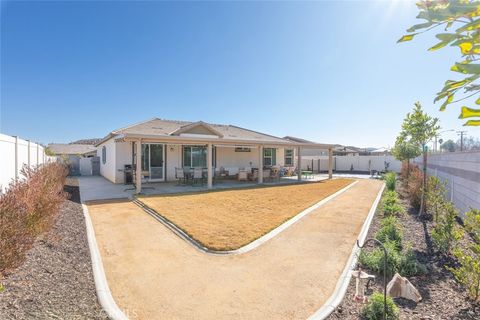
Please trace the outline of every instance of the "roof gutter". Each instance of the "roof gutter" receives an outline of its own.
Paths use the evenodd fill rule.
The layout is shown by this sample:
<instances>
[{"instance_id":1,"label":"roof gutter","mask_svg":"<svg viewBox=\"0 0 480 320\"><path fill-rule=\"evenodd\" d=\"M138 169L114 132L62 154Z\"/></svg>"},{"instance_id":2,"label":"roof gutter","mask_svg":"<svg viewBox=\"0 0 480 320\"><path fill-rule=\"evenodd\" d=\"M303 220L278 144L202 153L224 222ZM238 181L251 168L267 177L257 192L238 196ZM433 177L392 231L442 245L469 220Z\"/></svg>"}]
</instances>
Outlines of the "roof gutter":
<instances>
[{"instance_id":1,"label":"roof gutter","mask_svg":"<svg viewBox=\"0 0 480 320\"><path fill-rule=\"evenodd\" d=\"M234 145L239 144L243 145L264 146L266 145L271 146L280 146L303 147L326 149L333 148L333 145L310 143L298 143L290 141L264 141L256 140L234 139L223 139L221 138L217 139L197 137L174 136L160 135L132 134L124 134L123 140L128 141L134 141L140 139L147 141L158 142L176 142L181 144L210 143L228 145Z\"/></svg>"}]
</instances>

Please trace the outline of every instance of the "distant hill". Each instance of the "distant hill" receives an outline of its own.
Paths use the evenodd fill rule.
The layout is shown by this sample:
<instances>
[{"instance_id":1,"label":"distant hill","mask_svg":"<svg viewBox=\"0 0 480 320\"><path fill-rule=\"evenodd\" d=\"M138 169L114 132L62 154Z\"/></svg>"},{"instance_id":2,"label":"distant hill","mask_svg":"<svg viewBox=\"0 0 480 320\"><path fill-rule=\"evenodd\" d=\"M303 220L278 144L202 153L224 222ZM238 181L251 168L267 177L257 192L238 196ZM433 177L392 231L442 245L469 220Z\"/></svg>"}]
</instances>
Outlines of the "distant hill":
<instances>
[{"instance_id":1,"label":"distant hill","mask_svg":"<svg viewBox=\"0 0 480 320\"><path fill-rule=\"evenodd\" d=\"M89 145L93 145L100 141L102 139L100 138L94 138L90 139L82 139L68 143L71 144L76 144Z\"/></svg>"}]
</instances>

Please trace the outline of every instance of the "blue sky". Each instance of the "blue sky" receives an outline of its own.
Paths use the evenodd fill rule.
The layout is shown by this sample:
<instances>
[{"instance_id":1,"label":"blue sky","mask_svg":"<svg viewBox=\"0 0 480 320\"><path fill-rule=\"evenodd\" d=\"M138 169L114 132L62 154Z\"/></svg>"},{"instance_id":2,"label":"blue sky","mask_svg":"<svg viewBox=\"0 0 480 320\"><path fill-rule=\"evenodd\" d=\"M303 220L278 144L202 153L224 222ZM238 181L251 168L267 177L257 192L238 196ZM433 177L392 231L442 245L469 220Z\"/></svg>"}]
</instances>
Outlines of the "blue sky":
<instances>
[{"instance_id":1,"label":"blue sky","mask_svg":"<svg viewBox=\"0 0 480 320\"><path fill-rule=\"evenodd\" d=\"M417 10L413 2L399 1L238 2L37 2L1 2L1 93L0 132L46 143L105 136L111 130L154 117L233 124L280 136L291 135L327 143L382 147L392 145L405 115L418 99L430 114L439 117L444 129L464 129L457 117L460 107L451 107L445 112L440 112L432 100L445 80L456 77L448 70L459 54L452 47L434 53L425 51L436 42L433 33L423 35L411 43L397 44L396 40L416 21ZM469 134L479 136L480 129L468 128ZM444 138L456 138L455 133L445 133Z\"/></svg>"}]
</instances>

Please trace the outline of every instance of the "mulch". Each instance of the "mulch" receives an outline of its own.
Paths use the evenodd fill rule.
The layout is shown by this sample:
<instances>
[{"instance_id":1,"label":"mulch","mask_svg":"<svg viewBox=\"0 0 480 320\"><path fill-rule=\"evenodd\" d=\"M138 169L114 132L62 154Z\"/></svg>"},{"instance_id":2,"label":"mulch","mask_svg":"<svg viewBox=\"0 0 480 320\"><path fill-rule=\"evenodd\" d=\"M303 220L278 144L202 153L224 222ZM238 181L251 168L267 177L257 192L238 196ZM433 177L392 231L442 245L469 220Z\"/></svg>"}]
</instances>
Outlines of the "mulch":
<instances>
[{"instance_id":1,"label":"mulch","mask_svg":"<svg viewBox=\"0 0 480 320\"><path fill-rule=\"evenodd\" d=\"M80 202L78 186L73 182L65 187L65 191L70 192L70 199L64 202L53 228L38 238L33 247L28 253L25 261L21 266L7 274L0 281L6 290L0 294L0 319L108 319L97 300L82 208Z\"/></svg>"},{"instance_id":2,"label":"mulch","mask_svg":"<svg viewBox=\"0 0 480 320\"><path fill-rule=\"evenodd\" d=\"M423 320L432 319L457 319L476 320L480 319L480 303L475 303L468 299L465 289L458 284L452 274L444 267L455 264L452 259L442 257L434 252L430 236L433 225L431 219L420 218L415 209L411 207L404 195L404 191L401 185L397 187L403 205L407 209L407 213L398 218L404 228L404 235L403 240L404 244L410 243L419 261L427 266L427 274L408 278L413 285L418 289L423 299L418 303L400 298L393 299L400 310L400 319L419 319ZM352 278L343 301L327 319L331 320L338 319L346 320L361 319L361 306L353 301L355 290L355 282ZM378 207L366 238L372 238L380 226L380 221L382 217L382 213ZM383 293L383 276L365 270L369 273L377 275L375 282L369 286L369 294L375 291ZM471 240L467 236L460 242L460 246L465 247Z\"/></svg>"}]
</instances>

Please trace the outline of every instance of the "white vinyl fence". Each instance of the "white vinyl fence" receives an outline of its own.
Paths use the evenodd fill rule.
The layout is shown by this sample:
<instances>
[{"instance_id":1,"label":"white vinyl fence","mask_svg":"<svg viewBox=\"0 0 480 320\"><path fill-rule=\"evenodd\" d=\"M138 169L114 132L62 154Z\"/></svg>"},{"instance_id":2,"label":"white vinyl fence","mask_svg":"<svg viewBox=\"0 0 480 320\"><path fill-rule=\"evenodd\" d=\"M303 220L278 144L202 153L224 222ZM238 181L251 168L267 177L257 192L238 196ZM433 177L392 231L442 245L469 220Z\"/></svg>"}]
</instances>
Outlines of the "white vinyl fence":
<instances>
[{"instance_id":1,"label":"white vinyl fence","mask_svg":"<svg viewBox=\"0 0 480 320\"><path fill-rule=\"evenodd\" d=\"M374 170L379 171L385 171L386 169L390 171L400 172L401 168L401 162L397 160L392 156L388 155L361 155L357 156L333 156L333 171L346 172L348 171L369 173ZM315 172L324 172L328 171L328 156L312 157L304 156L306 157L302 157L302 170L306 170L309 169Z\"/></svg>"},{"instance_id":2,"label":"white vinyl fence","mask_svg":"<svg viewBox=\"0 0 480 320\"><path fill-rule=\"evenodd\" d=\"M448 200L452 201L462 216L472 208L480 209L480 150L473 152L460 152L450 153L432 154L428 156L427 169L427 175L432 176L436 176L446 183ZM419 157L414 160L414 163L422 167L422 157Z\"/></svg>"},{"instance_id":3,"label":"white vinyl fence","mask_svg":"<svg viewBox=\"0 0 480 320\"><path fill-rule=\"evenodd\" d=\"M21 178L21 170L24 165L32 167L40 165L44 163L56 161L56 158L45 155L44 147L42 145L26 140L21 139L17 137L6 135L0 133L0 193L3 193L11 182L16 179Z\"/></svg>"}]
</instances>

